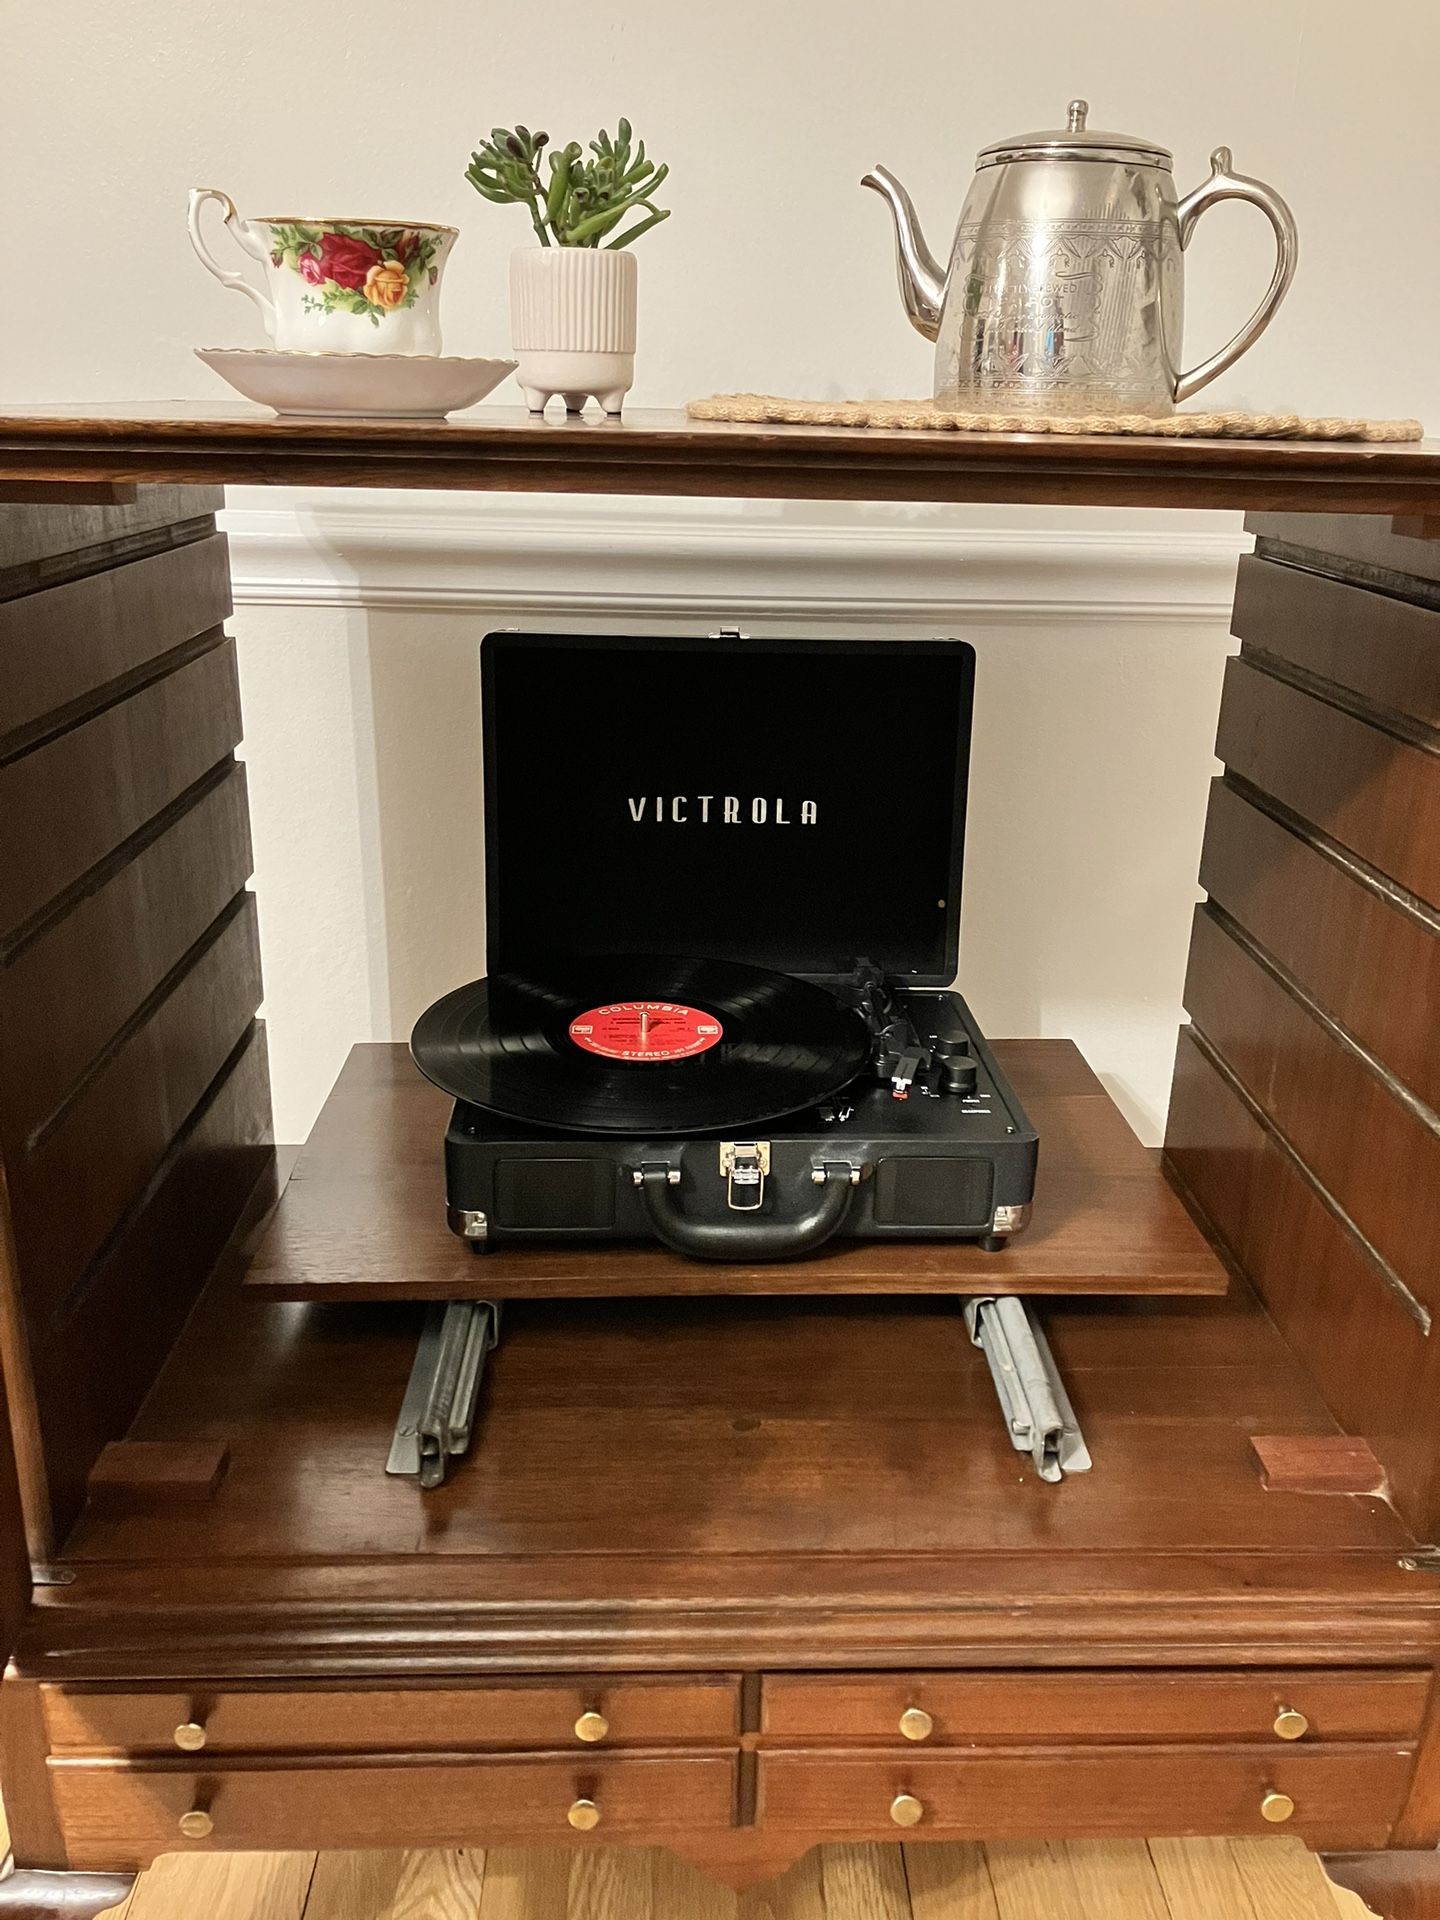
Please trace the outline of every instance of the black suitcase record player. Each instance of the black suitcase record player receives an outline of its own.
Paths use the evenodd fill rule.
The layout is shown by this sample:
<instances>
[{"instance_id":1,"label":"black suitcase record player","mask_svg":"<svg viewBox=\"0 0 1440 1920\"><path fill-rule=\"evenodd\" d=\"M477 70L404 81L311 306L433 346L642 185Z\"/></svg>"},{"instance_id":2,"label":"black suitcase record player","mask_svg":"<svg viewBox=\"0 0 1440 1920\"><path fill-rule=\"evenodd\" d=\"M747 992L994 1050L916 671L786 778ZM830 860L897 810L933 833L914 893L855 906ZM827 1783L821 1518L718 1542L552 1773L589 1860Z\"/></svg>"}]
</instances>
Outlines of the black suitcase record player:
<instances>
[{"instance_id":1,"label":"black suitcase record player","mask_svg":"<svg viewBox=\"0 0 1440 1920\"><path fill-rule=\"evenodd\" d=\"M1027 1221L1038 1140L959 994L945 990L956 972L974 664L966 643L634 638L495 633L482 646L488 977L447 994L419 1019L411 1043L418 1066L457 1101L445 1141L449 1224L476 1248L541 1241L660 1241L689 1256L746 1262L797 1257L836 1238L970 1239L995 1248Z\"/></svg>"}]
</instances>

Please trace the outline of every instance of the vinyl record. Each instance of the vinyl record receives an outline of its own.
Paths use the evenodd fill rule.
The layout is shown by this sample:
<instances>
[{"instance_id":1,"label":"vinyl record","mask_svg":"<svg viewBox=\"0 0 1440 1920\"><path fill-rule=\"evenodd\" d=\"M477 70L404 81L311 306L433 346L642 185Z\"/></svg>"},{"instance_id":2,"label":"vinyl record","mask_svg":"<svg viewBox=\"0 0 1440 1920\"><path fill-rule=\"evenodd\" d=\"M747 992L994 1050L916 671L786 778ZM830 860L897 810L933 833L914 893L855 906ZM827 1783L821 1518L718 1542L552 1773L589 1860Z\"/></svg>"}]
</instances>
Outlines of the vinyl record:
<instances>
[{"instance_id":1,"label":"vinyl record","mask_svg":"<svg viewBox=\"0 0 1440 1920\"><path fill-rule=\"evenodd\" d=\"M413 1030L412 1053L423 1074L452 1096L518 1120L567 1131L626 1134L669 1134L748 1126L798 1110L834 1094L856 1076L868 1056L868 1034L861 1016L820 987L737 962L607 954L514 970L458 988L427 1010Z\"/></svg>"}]
</instances>

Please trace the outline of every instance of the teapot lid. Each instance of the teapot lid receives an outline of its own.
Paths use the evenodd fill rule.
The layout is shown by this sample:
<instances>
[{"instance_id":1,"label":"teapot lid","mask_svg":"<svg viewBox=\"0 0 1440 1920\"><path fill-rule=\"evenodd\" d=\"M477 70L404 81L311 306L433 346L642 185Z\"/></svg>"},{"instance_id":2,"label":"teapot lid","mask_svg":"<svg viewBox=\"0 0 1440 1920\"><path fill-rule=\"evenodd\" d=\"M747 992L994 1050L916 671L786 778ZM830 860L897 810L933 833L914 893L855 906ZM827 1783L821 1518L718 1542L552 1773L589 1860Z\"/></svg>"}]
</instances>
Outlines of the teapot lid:
<instances>
[{"instance_id":1,"label":"teapot lid","mask_svg":"<svg viewBox=\"0 0 1440 1920\"><path fill-rule=\"evenodd\" d=\"M1040 158L1120 161L1169 169L1173 160L1171 152L1146 139L1122 133L1087 128L1088 102L1080 98L1069 102L1067 127L1048 129L1009 138L982 149L976 159L980 168L1012 160Z\"/></svg>"}]
</instances>

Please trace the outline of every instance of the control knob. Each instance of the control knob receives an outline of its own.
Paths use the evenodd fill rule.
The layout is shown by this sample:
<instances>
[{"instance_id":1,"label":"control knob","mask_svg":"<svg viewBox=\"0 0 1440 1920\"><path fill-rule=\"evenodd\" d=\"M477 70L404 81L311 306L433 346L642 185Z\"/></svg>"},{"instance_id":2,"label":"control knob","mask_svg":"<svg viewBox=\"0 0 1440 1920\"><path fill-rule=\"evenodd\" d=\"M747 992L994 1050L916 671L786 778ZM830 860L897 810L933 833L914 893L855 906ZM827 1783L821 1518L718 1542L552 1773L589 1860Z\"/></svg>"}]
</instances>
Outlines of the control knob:
<instances>
[{"instance_id":1,"label":"control knob","mask_svg":"<svg viewBox=\"0 0 1440 1920\"><path fill-rule=\"evenodd\" d=\"M940 1071L940 1088L942 1092L963 1095L976 1091L978 1076L977 1064L970 1054L968 1041L962 1037L949 1037L937 1040L934 1051Z\"/></svg>"}]
</instances>

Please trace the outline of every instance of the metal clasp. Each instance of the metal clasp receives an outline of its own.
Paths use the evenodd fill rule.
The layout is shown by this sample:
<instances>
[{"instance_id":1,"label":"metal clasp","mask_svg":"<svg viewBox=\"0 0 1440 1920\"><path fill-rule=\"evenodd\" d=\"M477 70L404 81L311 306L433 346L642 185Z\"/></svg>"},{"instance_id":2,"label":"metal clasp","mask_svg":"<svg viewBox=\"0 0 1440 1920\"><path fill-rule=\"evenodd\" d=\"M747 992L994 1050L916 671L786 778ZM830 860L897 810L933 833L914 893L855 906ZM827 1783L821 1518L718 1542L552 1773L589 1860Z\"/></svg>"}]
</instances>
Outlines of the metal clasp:
<instances>
[{"instance_id":1,"label":"metal clasp","mask_svg":"<svg viewBox=\"0 0 1440 1920\"><path fill-rule=\"evenodd\" d=\"M763 1203L764 1183L771 1166L771 1150L769 1142L722 1142L719 1149L719 1170L727 1182L727 1206L733 1210L759 1210Z\"/></svg>"}]
</instances>

